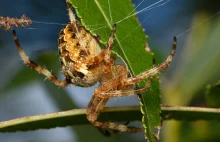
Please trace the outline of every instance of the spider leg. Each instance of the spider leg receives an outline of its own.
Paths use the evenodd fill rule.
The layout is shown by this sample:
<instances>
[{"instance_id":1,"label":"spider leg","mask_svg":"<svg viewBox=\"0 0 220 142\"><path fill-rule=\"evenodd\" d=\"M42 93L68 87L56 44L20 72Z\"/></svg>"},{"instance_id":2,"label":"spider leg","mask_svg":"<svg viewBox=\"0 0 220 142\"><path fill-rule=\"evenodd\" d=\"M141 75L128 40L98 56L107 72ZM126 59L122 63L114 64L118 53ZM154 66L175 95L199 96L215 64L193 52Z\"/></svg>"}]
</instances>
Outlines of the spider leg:
<instances>
[{"instance_id":1,"label":"spider leg","mask_svg":"<svg viewBox=\"0 0 220 142\"><path fill-rule=\"evenodd\" d=\"M114 24L112 29L111 34L108 41L106 48L101 51L98 55L94 57L94 60L92 64L95 65L96 65L103 61L104 59L104 66L105 64L104 72L107 73L110 71L110 66L113 64L111 63L115 61L113 60L115 59L111 58L111 54L112 46L113 42L116 29L116 24Z\"/></svg>"},{"instance_id":2,"label":"spider leg","mask_svg":"<svg viewBox=\"0 0 220 142\"><path fill-rule=\"evenodd\" d=\"M120 132L121 131L111 129L110 131L110 129L106 129L98 127L96 127L100 132L100 134L101 132L104 136L109 137L116 134ZM131 122L128 121L124 123L122 124L126 126Z\"/></svg>"},{"instance_id":3,"label":"spider leg","mask_svg":"<svg viewBox=\"0 0 220 142\"><path fill-rule=\"evenodd\" d=\"M111 129L123 132L128 132L135 133L143 130L143 128L127 127L129 126L117 124L116 123L104 122L97 121L97 118L101 111L104 107L105 104L107 103L108 99L104 98L105 99L101 98L98 97L94 96L93 96L89 104L87 112L87 117L90 122L95 126L99 128L106 129Z\"/></svg>"},{"instance_id":4,"label":"spider leg","mask_svg":"<svg viewBox=\"0 0 220 142\"><path fill-rule=\"evenodd\" d=\"M70 5L69 0L66 0L67 7L68 13L71 23L75 23L76 21L75 15L72 10L71 7L71 3Z\"/></svg>"},{"instance_id":5,"label":"spider leg","mask_svg":"<svg viewBox=\"0 0 220 142\"><path fill-rule=\"evenodd\" d=\"M171 52L170 53L166 60L157 66L156 66L151 69L139 74L140 75L134 76L136 77L131 77L124 81L124 85L128 85L135 84L149 77L153 76L157 74L161 71L166 69L169 66L170 62L171 62L176 50L176 46L177 40L175 36L174 39Z\"/></svg>"},{"instance_id":6,"label":"spider leg","mask_svg":"<svg viewBox=\"0 0 220 142\"><path fill-rule=\"evenodd\" d=\"M40 66L34 62L30 60L29 59L29 58L22 49L19 43L15 30L13 30L13 37L17 48L19 52L22 59L26 65L34 69L40 73L44 75L48 78L56 85L61 87L65 87L70 83L67 80L59 81L55 75L54 75L49 71L47 69Z\"/></svg>"},{"instance_id":7,"label":"spider leg","mask_svg":"<svg viewBox=\"0 0 220 142\"><path fill-rule=\"evenodd\" d=\"M120 125L115 123L103 122L97 121L97 118L101 111L102 110L109 99L111 97L96 97L100 95L97 95L103 92L107 92L111 90L116 90L121 84L121 78L125 77L127 76L127 72L125 67L120 65L115 65L117 66L113 66L110 73L106 73L103 77L100 83L101 83L99 87L94 91L94 94L88 106L87 113L87 117L90 122L95 126L104 129L111 129L119 131L130 132L138 132L143 130L143 128L127 127L129 126L124 125Z\"/></svg>"},{"instance_id":8,"label":"spider leg","mask_svg":"<svg viewBox=\"0 0 220 142\"><path fill-rule=\"evenodd\" d=\"M111 56L112 46L114 38L116 28L116 24L114 24L112 30L112 31L107 44L106 52L104 60L105 67L104 72L109 72L110 71L111 63Z\"/></svg>"},{"instance_id":9,"label":"spider leg","mask_svg":"<svg viewBox=\"0 0 220 142\"><path fill-rule=\"evenodd\" d=\"M132 87L128 89L123 89L123 88L120 90L121 89L117 90L109 91L105 92L95 93L95 96L102 98L110 98L117 97L128 96L136 94L139 94L147 91L147 87L148 89L151 84L152 80L153 77L150 77L150 78L147 82L143 88L135 89L132 88Z\"/></svg>"}]
</instances>

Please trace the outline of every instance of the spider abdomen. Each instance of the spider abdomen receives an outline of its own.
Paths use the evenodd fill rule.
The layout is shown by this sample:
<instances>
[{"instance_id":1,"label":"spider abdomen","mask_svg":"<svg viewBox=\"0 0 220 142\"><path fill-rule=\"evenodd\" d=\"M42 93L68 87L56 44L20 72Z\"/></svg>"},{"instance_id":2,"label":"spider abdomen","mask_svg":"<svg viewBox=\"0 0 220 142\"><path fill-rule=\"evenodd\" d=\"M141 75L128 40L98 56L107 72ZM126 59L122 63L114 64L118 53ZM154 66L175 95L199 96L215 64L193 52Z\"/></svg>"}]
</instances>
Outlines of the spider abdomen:
<instances>
[{"instance_id":1,"label":"spider abdomen","mask_svg":"<svg viewBox=\"0 0 220 142\"><path fill-rule=\"evenodd\" d=\"M93 62L93 58L101 52L101 49L96 39L82 26L79 23L75 25L73 24L69 24L64 27L61 31L59 37L59 49L60 59L62 66L62 70L66 78L71 81L71 83L78 86L87 87L93 85L100 80L100 79L102 72L102 63L101 63L94 65Z\"/></svg>"}]
</instances>

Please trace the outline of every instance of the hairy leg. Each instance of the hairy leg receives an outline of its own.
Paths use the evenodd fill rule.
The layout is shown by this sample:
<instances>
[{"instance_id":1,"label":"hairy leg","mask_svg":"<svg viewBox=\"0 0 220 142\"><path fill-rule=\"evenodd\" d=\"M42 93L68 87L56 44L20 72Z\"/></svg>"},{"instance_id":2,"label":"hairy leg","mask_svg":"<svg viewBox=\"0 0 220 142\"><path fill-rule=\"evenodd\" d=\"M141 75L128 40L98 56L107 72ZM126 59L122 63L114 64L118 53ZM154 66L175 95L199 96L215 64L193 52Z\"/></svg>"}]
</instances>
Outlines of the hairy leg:
<instances>
[{"instance_id":1,"label":"hairy leg","mask_svg":"<svg viewBox=\"0 0 220 142\"><path fill-rule=\"evenodd\" d=\"M138 132L143 130L143 128L141 128L129 127L125 125L121 125L114 123L107 122L103 122L97 121L98 115L100 114L110 97L97 97L100 93L105 92L107 92L113 90L117 90L121 85L121 79L126 78L127 76L127 72L125 67L120 65L115 65L111 68L111 72L105 74L102 79L101 82L100 86L94 91L94 94L88 106L87 113L87 117L90 122L95 126L104 129L111 129L119 131L128 132ZM99 95L102 96L104 95Z\"/></svg>"},{"instance_id":2,"label":"hairy leg","mask_svg":"<svg viewBox=\"0 0 220 142\"><path fill-rule=\"evenodd\" d=\"M93 96L89 104L87 112L87 117L90 122L95 126L99 128L106 129L111 129L123 132L128 132L135 133L143 130L143 128L127 127L129 126L117 124L116 123L104 122L97 121L97 118L101 111L104 107L108 100L108 98L106 99L101 98L94 96Z\"/></svg>"},{"instance_id":3,"label":"hairy leg","mask_svg":"<svg viewBox=\"0 0 220 142\"><path fill-rule=\"evenodd\" d=\"M133 89L132 87L127 89L126 87L126 89L116 90L104 92L100 92L95 94L95 96L102 98L110 98L117 97L128 96L136 94L140 94L147 91L147 88L149 88L151 84L152 80L152 77L150 77L150 78L147 82L143 88Z\"/></svg>"},{"instance_id":4,"label":"hairy leg","mask_svg":"<svg viewBox=\"0 0 220 142\"><path fill-rule=\"evenodd\" d=\"M116 24L114 24L112 29L111 34L109 38L108 42L105 49L102 50L98 55L94 57L93 64L94 65L96 65L103 61L104 61L104 72L106 73L110 72L111 67L114 61L114 59L115 58L111 57L112 46L114 38L116 28Z\"/></svg>"},{"instance_id":5,"label":"hairy leg","mask_svg":"<svg viewBox=\"0 0 220 142\"><path fill-rule=\"evenodd\" d=\"M34 62L30 60L29 59L29 58L22 49L19 43L15 30L13 30L13 37L17 48L19 53L20 53L20 55L25 64L30 67L42 74L46 76L46 78L50 79L55 85L62 87L66 87L69 83L67 80L63 80L63 81L58 80L56 76L54 75L49 71L45 68L40 66Z\"/></svg>"},{"instance_id":6,"label":"hairy leg","mask_svg":"<svg viewBox=\"0 0 220 142\"><path fill-rule=\"evenodd\" d=\"M170 53L166 60L157 66L153 67L153 68L142 73L134 77L131 77L127 79L124 83L126 85L136 84L137 83L145 79L155 75L162 71L163 70L164 70L169 66L170 62L171 62L176 50L176 46L177 40L175 36L174 39L171 52Z\"/></svg>"}]
</instances>

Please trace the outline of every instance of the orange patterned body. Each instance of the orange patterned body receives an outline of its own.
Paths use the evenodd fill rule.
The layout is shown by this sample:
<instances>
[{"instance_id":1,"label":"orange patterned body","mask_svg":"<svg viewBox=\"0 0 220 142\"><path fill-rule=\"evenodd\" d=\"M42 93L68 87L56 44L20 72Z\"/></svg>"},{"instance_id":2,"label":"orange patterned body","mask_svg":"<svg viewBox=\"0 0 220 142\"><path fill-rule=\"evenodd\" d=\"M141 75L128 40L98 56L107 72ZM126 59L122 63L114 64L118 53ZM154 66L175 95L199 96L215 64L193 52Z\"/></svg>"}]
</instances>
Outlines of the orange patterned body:
<instances>
[{"instance_id":1,"label":"orange patterned body","mask_svg":"<svg viewBox=\"0 0 220 142\"><path fill-rule=\"evenodd\" d=\"M93 63L95 62L94 57L97 56L101 51L101 49L95 37L90 34L82 25L78 23L76 24L77 28L77 30L73 24L69 24L67 25L61 30L59 38L59 50L60 58L62 66L62 70L67 79L69 79L72 84L83 87L87 87L93 85L100 80L100 79L102 72L102 68L103 64L102 63L96 64Z\"/></svg>"}]
</instances>

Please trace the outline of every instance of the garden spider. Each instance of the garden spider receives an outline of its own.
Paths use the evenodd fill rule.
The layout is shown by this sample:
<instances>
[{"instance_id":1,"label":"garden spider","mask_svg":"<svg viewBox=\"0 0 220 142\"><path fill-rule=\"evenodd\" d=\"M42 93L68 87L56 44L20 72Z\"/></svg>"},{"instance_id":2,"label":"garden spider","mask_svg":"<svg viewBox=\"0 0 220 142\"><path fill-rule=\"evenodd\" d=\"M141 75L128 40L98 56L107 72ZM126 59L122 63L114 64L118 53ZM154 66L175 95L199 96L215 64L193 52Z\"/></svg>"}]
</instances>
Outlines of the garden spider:
<instances>
[{"instance_id":1,"label":"garden spider","mask_svg":"<svg viewBox=\"0 0 220 142\"><path fill-rule=\"evenodd\" d=\"M116 124L117 123L103 122L97 121L97 117L103 109L105 105L110 98L121 96L127 96L144 92L150 86L151 82L153 76L157 74L161 71L167 68L173 57L176 49L176 36L174 39L172 50L166 61L134 77L130 77L129 74L125 66L114 63L114 59L111 55L112 46L116 27L116 25L113 25L112 31L105 49L101 50L101 49L97 40L93 35L82 26L80 22L76 20L74 15L71 9L71 6L67 0L68 13L70 18L71 23L67 25L61 30L58 43L59 55L62 67L62 71L65 77L65 79L61 81L57 79L58 78L45 68L40 66L34 62L30 60L21 47L17 38L15 30L13 31L13 35L15 43L22 59L27 66L29 66L45 76L49 79L56 85L60 87L65 87L70 84L73 84L78 86L85 87L92 86L98 82L100 83L99 87L95 89L94 94L92 98L89 103L87 111L87 118L94 126L105 129L106 128L113 129L118 131L131 132L138 132L144 129L142 128L128 127L128 126ZM134 85L147 78L149 78L144 88L134 89Z\"/></svg>"}]
</instances>

